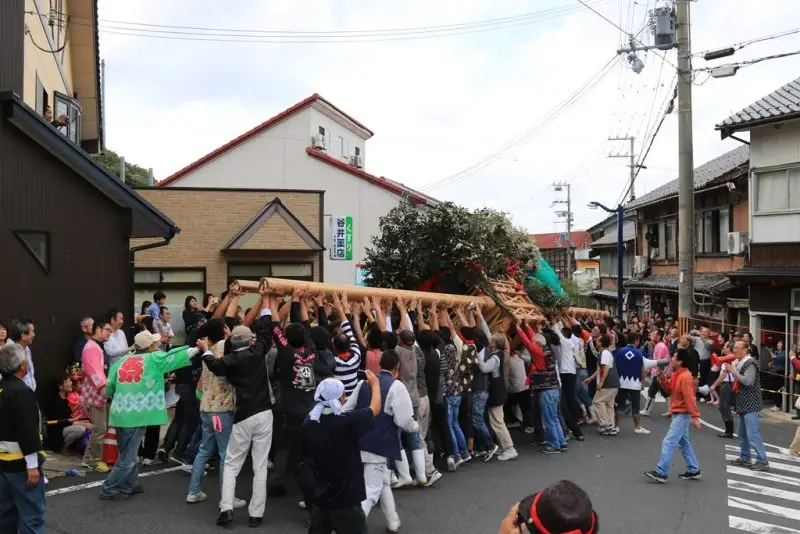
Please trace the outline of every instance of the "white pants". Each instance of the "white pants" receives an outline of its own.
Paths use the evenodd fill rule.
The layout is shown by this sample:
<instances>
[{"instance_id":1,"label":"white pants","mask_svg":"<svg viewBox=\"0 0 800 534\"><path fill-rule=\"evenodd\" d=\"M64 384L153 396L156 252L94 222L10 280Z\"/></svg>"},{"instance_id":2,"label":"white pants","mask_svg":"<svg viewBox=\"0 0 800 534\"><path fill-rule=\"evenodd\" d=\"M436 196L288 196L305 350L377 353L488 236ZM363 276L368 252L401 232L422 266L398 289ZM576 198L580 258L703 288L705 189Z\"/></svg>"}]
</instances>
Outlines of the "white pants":
<instances>
[{"instance_id":1,"label":"white pants","mask_svg":"<svg viewBox=\"0 0 800 534\"><path fill-rule=\"evenodd\" d=\"M253 481L252 496L248 507L249 517L263 518L266 502L267 469L268 457L272 442L273 420L273 412L269 410L254 415L233 425L230 436L224 463L222 490L220 505L221 511L233 510L233 504L237 477L252 445Z\"/></svg>"},{"instance_id":2,"label":"white pants","mask_svg":"<svg viewBox=\"0 0 800 534\"><path fill-rule=\"evenodd\" d=\"M395 507L395 503L391 487L391 472L386 462L381 463L364 463L364 477L366 489L366 498L362 503L362 508L366 517L368 517L371 510L379 501L383 513L387 521L387 526L391 529L397 529L400 525L400 520Z\"/></svg>"}]
</instances>

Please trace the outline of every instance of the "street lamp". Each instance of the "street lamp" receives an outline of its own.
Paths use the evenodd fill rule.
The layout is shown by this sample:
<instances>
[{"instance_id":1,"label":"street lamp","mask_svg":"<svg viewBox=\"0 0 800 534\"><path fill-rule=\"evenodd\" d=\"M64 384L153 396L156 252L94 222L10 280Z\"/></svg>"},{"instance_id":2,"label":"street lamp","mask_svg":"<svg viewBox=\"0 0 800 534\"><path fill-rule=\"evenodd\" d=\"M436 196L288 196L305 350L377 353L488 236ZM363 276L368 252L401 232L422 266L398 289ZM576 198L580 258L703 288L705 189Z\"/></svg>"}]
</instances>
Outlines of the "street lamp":
<instances>
[{"instance_id":1,"label":"street lamp","mask_svg":"<svg viewBox=\"0 0 800 534\"><path fill-rule=\"evenodd\" d=\"M617 223L617 315L621 321L623 314L623 265L624 243L623 234L624 208L622 204L618 205L616 209L612 209L598 202L593 201L588 204L588 208L595 209L600 208L609 213L616 213Z\"/></svg>"}]
</instances>

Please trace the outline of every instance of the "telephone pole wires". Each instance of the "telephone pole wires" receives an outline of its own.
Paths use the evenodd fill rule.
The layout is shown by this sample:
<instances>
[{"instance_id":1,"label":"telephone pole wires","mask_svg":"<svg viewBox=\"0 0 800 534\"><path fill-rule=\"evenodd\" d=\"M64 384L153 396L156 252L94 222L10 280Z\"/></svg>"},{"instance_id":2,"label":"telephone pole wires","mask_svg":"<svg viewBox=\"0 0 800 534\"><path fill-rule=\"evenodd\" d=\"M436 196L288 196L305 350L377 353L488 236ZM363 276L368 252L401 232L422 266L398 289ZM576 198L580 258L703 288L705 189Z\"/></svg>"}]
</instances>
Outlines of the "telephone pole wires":
<instances>
[{"instance_id":1,"label":"telephone pole wires","mask_svg":"<svg viewBox=\"0 0 800 534\"><path fill-rule=\"evenodd\" d=\"M634 183L636 175L636 169L645 167L636 163L635 142L635 136L626 136L624 137L609 137L608 141L629 141L630 145L629 152L628 154L609 154L608 158L625 158L629 159L629 164L628 166L630 171L629 186L629 200L631 201L635 200L635 192ZM624 197L621 202L625 202Z\"/></svg>"}]
</instances>

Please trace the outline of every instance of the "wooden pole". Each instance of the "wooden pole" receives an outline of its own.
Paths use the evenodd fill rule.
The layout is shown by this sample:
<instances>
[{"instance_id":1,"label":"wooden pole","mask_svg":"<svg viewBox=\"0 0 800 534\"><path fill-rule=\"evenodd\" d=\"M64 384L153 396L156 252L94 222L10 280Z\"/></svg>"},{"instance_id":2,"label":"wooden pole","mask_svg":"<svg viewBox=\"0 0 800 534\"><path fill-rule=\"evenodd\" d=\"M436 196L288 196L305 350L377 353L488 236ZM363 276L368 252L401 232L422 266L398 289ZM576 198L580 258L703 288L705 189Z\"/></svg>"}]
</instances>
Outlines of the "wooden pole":
<instances>
[{"instance_id":1,"label":"wooden pole","mask_svg":"<svg viewBox=\"0 0 800 534\"><path fill-rule=\"evenodd\" d=\"M409 301L416 299L426 306L432 303L448 303L468 305L472 303L480 305L485 309L493 308L497 305L491 297L483 296L457 295L438 293L413 291L397 289L375 288L315 282L311 282L272 278L265 278L261 280L267 283L268 287L279 292L289 293L298 287L306 288L310 294L324 293L328 295L346 292L349 298L360 300L366 297L378 296L384 299L389 298L393 299L399 297ZM259 293L260 282L243 280L236 281L242 291L253 293Z\"/></svg>"}]
</instances>

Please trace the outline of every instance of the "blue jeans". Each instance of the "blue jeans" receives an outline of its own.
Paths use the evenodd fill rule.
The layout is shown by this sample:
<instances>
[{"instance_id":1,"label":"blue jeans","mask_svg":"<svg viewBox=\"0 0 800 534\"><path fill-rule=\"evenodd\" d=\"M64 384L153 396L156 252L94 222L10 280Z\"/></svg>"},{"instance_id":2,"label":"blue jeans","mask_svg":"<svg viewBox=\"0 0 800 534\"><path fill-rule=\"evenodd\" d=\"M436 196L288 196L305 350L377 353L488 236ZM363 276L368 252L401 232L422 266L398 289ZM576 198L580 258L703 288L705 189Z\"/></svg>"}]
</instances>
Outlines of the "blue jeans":
<instances>
[{"instance_id":1,"label":"blue jeans","mask_svg":"<svg viewBox=\"0 0 800 534\"><path fill-rule=\"evenodd\" d=\"M662 442L661 456L656 468L656 472L662 476L667 476L670 468L675 447L679 447L682 455L687 465L687 471L691 473L695 473L700 471L699 463L689 438L689 428L693 418L688 414L673 414L668 431Z\"/></svg>"},{"instance_id":2,"label":"blue jeans","mask_svg":"<svg viewBox=\"0 0 800 534\"><path fill-rule=\"evenodd\" d=\"M401 442L403 447L413 451L416 450L423 449L424 445L420 436L419 432L406 432L401 430ZM419 423L419 413L417 408L413 408L413 419Z\"/></svg>"},{"instance_id":3,"label":"blue jeans","mask_svg":"<svg viewBox=\"0 0 800 534\"><path fill-rule=\"evenodd\" d=\"M580 403L586 408L588 413L591 406L592 408L592 400L589 394L587 387L583 385L583 381L588 378L588 371L584 368L580 368L582 369L577 370L577 382L576 387Z\"/></svg>"},{"instance_id":4,"label":"blue jeans","mask_svg":"<svg viewBox=\"0 0 800 534\"><path fill-rule=\"evenodd\" d=\"M187 450L185 459L187 464L193 464L196 457L199 451L199 449L202 439L202 425L198 424L198 425L189 443Z\"/></svg>"},{"instance_id":5,"label":"blue jeans","mask_svg":"<svg viewBox=\"0 0 800 534\"><path fill-rule=\"evenodd\" d=\"M223 479L224 461L233 423L233 412L212 413L200 412L202 437L199 448L194 460L188 492L197 494L200 490L200 486L204 473L206 464L216 450L220 458L219 467L219 477L220 485ZM222 424L222 431L216 432L213 426L213 416L218 416Z\"/></svg>"},{"instance_id":6,"label":"blue jeans","mask_svg":"<svg viewBox=\"0 0 800 534\"><path fill-rule=\"evenodd\" d=\"M145 430L144 426L135 428L116 428L119 453L119 457L103 484L102 495L113 496L123 493L131 493L139 486L137 455Z\"/></svg>"},{"instance_id":7,"label":"blue jeans","mask_svg":"<svg viewBox=\"0 0 800 534\"><path fill-rule=\"evenodd\" d=\"M551 389L539 392L539 400L546 440L548 445L552 448L558 449L566 446L567 444L559 419L560 393L559 389Z\"/></svg>"},{"instance_id":8,"label":"blue jeans","mask_svg":"<svg viewBox=\"0 0 800 534\"><path fill-rule=\"evenodd\" d=\"M40 534L44 533L45 517L45 493L44 474L40 471L40 480L38 485L34 487L27 487L27 481L28 477L27 472L15 473L8 473L0 472L0 533Z\"/></svg>"},{"instance_id":9,"label":"blue jeans","mask_svg":"<svg viewBox=\"0 0 800 534\"><path fill-rule=\"evenodd\" d=\"M746 461L750 461L751 457L751 446L755 449L757 461L766 463L768 460L762 438L760 434L759 414L755 412L739 414L739 430L738 437L740 448L740 458Z\"/></svg>"},{"instance_id":10,"label":"blue jeans","mask_svg":"<svg viewBox=\"0 0 800 534\"><path fill-rule=\"evenodd\" d=\"M472 419L475 432L475 437L477 442L475 448L478 450L490 451L495 445L492 436L485 419L485 411L488 399L488 391L475 391L473 394L473 408Z\"/></svg>"},{"instance_id":11,"label":"blue jeans","mask_svg":"<svg viewBox=\"0 0 800 534\"><path fill-rule=\"evenodd\" d=\"M459 456L467 453L467 446L465 437L459 423L459 412L461 401L461 395L446 396L448 412L447 413L447 419L453 445L453 452L454 456Z\"/></svg>"}]
</instances>

